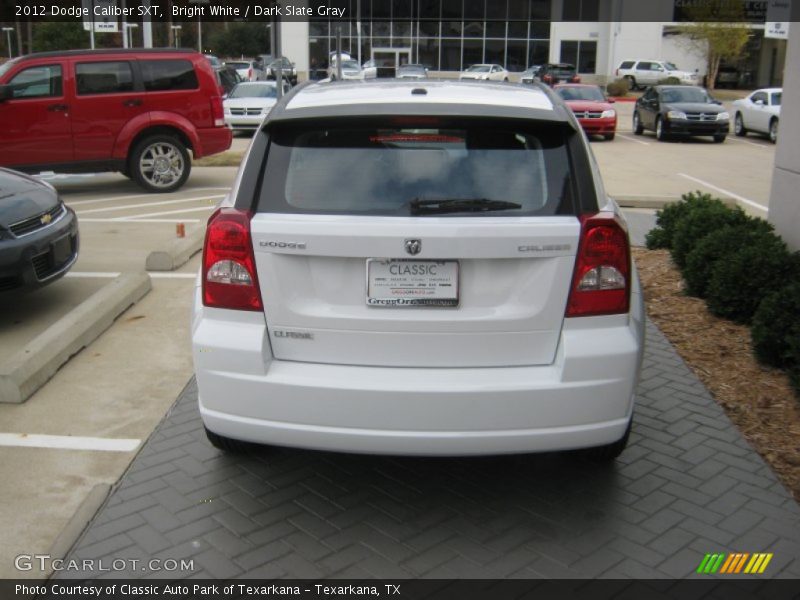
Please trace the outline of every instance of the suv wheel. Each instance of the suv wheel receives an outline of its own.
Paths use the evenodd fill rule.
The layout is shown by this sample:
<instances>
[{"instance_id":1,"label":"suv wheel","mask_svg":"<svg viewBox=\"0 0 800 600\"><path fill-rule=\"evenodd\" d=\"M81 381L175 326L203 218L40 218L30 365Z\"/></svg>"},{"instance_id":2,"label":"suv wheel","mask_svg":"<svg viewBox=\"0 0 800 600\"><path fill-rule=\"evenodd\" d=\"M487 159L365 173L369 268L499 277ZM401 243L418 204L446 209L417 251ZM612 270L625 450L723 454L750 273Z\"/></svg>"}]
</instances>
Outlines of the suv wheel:
<instances>
[{"instance_id":1,"label":"suv wheel","mask_svg":"<svg viewBox=\"0 0 800 600\"><path fill-rule=\"evenodd\" d=\"M770 123L769 128L769 139L774 145L777 141L778 129L779 122L778 118L774 118Z\"/></svg>"},{"instance_id":2,"label":"suv wheel","mask_svg":"<svg viewBox=\"0 0 800 600\"><path fill-rule=\"evenodd\" d=\"M668 137L664 130L663 124L663 120L660 116L657 117L655 127L656 137L658 141L666 141Z\"/></svg>"},{"instance_id":3,"label":"suv wheel","mask_svg":"<svg viewBox=\"0 0 800 600\"><path fill-rule=\"evenodd\" d=\"M634 110L633 117L633 131L635 135L642 135L644 131L638 112L638 111Z\"/></svg>"},{"instance_id":4,"label":"suv wheel","mask_svg":"<svg viewBox=\"0 0 800 600\"><path fill-rule=\"evenodd\" d=\"M217 434L205 428L204 428L207 437L210 443L216 448L225 452L236 453L244 453L253 449L254 445Z\"/></svg>"},{"instance_id":5,"label":"suv wheel","mask_svg":"<svg viewBox=\"0 0 800 600\"><path fill-rule=\"evenodd\" d=\"M629 84L629 89L632 91L638 90L635 78L629 75L624 77L628 82Z\"/></svg>"},{"instance_id":6,"label":"suv wheel","mask_svg":"<svg viewBox=\"0 0 800 600\"><path fill-rule=\"evenodd\" d=\"M175 191L183 185L189 176L191 168L191 163L188 151L182 142L175 137L168 135L154 135L144 139L137 144L130 156L129 169L132 179L147 191L164 193Z\"/></svg>"},{"instance_id":7,"label":"suv wheel","mask_svg":"<svg viewBox=\"0 0 800 600\"><path fill-rule=\"evenodd\" d=\"M746 135L747 131L744 126L743 119L741 113L737 112L735 116L734 125L734 132L736 136L742 137Z\"/></svg>"}]
</instances>

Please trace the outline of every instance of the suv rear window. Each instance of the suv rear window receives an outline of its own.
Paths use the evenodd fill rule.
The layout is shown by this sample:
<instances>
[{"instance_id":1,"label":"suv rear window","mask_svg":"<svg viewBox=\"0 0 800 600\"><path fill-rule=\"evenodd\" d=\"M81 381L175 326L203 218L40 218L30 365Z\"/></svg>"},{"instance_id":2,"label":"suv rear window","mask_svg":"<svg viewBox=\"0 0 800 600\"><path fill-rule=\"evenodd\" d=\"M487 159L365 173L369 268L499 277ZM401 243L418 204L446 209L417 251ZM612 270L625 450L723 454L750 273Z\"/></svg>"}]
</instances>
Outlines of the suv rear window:
<instances>
[{"instance_id":1,"label":"suv rear window","mask_svg":"<svg viewBox=\"0 0 800 600\"><path fill-rule=\"evenodd\" d=\"M631 69L635 63L635 61L624 61L620 64L619 68L622 69Z\"/></svg>"},{"instance_id":2,"label":"suv rear window","mask_svg":"<svg viewBox=\"0 0 800 600\"><path fill-rule=\"evenodd\" d=\"M187 60L140 60L144 84L146 91L167 91L197 89L199 86L197 77L191 62Z\"/></svg>"},{"instance_id":3,"label":"suv rear window","mask_svg":"<svg viewBox=\"0 0 800 600\"><path fill-rule=\"evenodd\" d=\"M523 216L573 213L571 170L567 142L568 130L556 125L524 126L517 123L451 123L431 126L430 122L425 124L390 127L375 125L283 127L272 130L265 174L258 204L259 212L404 216L425 214L418 205L433 201L490 201L496 204L487 211L464 210L446 211L446 215ZM497 210L496 202L516 203L519 207Z\"/></svg>"}]
</instances>

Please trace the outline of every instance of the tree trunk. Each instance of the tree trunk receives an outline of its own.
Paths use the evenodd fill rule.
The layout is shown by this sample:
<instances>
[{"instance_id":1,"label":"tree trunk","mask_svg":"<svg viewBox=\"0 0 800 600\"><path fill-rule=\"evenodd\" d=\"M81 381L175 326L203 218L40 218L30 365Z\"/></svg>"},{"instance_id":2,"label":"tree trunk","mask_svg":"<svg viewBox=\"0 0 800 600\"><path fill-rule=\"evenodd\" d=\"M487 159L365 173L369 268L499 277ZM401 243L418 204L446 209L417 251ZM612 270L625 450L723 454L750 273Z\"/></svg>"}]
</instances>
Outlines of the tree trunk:
<instances>
[{"instance_id":1,"label":"tree trunk","mask_svg":"<svg viewBox=\"0 0 800 600\"><path fill-rule=\"evenodd\" d=\"M719 55L715 53L709 53L708 70L706 81L706 86L709 91L714 91L716 78L719 69L720 61L721 60Z\"/></svg>"}]
</instances>

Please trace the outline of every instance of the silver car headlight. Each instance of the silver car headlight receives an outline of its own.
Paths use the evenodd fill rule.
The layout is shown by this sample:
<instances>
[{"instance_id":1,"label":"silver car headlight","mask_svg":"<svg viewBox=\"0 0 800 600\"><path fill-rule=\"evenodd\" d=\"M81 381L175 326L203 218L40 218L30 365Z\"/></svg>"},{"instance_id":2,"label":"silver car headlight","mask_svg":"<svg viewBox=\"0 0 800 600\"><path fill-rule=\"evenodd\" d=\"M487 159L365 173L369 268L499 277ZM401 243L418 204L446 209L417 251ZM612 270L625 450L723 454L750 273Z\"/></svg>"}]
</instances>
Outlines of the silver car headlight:
<instances>
[{"instance_id":1,"label":"silver car headlight","mask_svg":"<svg viewBox=\"0 0 800 600\"><path fill-rule=\"evenodd\" d=\"M604 110L601 115L601 118L612 118L616 116L616 113L614 109L607 109L609 110Z\"/></svg>"},{"instance_id":2,"label":"silver car headlight","mask_svg":"<svg viewBox=\"0 0 800 600\"><path fill-rule=\"evenodd\" d=\"M730 116L728 112L720 112L722 113L718 113L716 118L718 121L725 120L729 120Z\"/></svg>"},{"instance_id":3,"label":"silver car headlight","mask_svg":"<svg viewBox=\"0 0 800 600\"><path fill-rule=\"evenodd\" d=\"M667 114L667 118L670 119L681 119L685 120L686 116L685 112L679 111L668 111Z\"/></svg>"}]
</instances>

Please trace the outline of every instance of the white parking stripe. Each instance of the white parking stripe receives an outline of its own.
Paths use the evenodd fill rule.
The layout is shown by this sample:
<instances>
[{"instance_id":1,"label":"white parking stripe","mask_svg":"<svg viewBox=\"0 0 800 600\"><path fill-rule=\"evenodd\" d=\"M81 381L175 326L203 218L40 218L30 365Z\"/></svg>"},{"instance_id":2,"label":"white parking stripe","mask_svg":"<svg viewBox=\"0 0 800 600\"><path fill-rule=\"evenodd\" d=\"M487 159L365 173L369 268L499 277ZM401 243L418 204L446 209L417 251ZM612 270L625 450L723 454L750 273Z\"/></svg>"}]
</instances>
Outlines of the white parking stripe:
<instances>
[{"instance_id":1,"label":"white parking stripe","mask_svg":"<svg viewBox=\"0 0 800 600\"><path fill-rule=\"evenodd\" d=\"M201 219L141 219L133 217L123 220L116 218L81 218L79 223L170 223L174 224L181 223L197 223L201 221Z\"/></svg>"},{"instance_id":2,"label":"white parking stripe","mask_svg":"<svg viewBox=\"0 0 800 600\"><path fill-rule=\"evenodd\" d=\"M736 142L744 143L761 148L768 148L769 146L762 144L755 143L747 140L732 136L728 136L728 138L726 139Z\"/></svg>"},{"instance_id":3,"label":"white parking stripe","mask_svg":"<svg viewBox=\"0 0 800 600\"><path fill-rule=\"evenodd\" d=\"M637 139L633 137L618 133L617 134L618 136L627 140L632 141L638 143L642 145L650 145L650 143Z\"/></svg>"},{"instance_id":4,"label":"white parking stripe","mask_svg":"<svg viewBox=\"0 0 800 600\"><path fill-rule=\"evenodd\" d=\"M76 214L80 215L102 212L108 212L148 207L153 206L171 205L176 204L197 201L213 200L215 199L224 198L224 194L211 196L192 197L173 200L168 200L153 202L149 202L110 207L103 207L86 210L76 211Z\"/></svg>"},{"instance_id":5,"label":"white parking stripe","mask_svg":"<svg viewBox=\"0 0 800 600\"><path fill-rule=\"evenodd\" d=\"M701 179L682 173L678 173L678 175L707 187L737 200L765 213L768 212L768 208L753 201L728 190L721 188Z\"/></svg>"},{"instance_id":6,"label":"white parking stripe","mask_svg":"<svg viewBox=\"0 0 800 600\"><path fill-rule=\"evenodd\" d=\"M141 439L109 438L67 436L15 433L0 433L0 446L29 447L58 449L87 450L121 452L129 452L135 450L141 443Z\"/></svg>"},{"instance_id":7,"label":"white parking stripe","mask_svg":"<svg viewBox=\"0 0 800 600\"><path fill-rule=\"evenodd\" d=\"M94 278L115 278L119 276L120 272L69 272L64 276L70 278L85 278L89 279ZM151 278L160 279L194 279L197 275L193 273L156 272L148 273Z\"/></svg>"},{"instance_id":8,"label":"white parking stripe","mask_svg":"<svg viewBox=\"0 0 800 600\"><path fill-rule=\"evenodd\" d=\"M150 193L146 194L126 195L119 196L107 197L102 198L70 201L65 202L70 206L75 206L79 205L103 203L121 200L126 200L143 197L153 197L155 194ZM224 187L202 187L200 188L185 189L184 192L194 192L218 190L229 192L230 188Z\"/></svg>"},{"instance_id":9,"label":"white parking stripe","mask_svg":"<svg viewBox=\"0 0 800 600\"><path fill-rule=\"evenodd\" d=\"M186 213L190 212L209 211L214 210L216 206L205 206L207 207L202 207L165 211L141 214L122 217L116 217L112 219L115 222L134 220L140 220L149 217L155 217L165 215Z\"/></svg>"}]
</instances>

